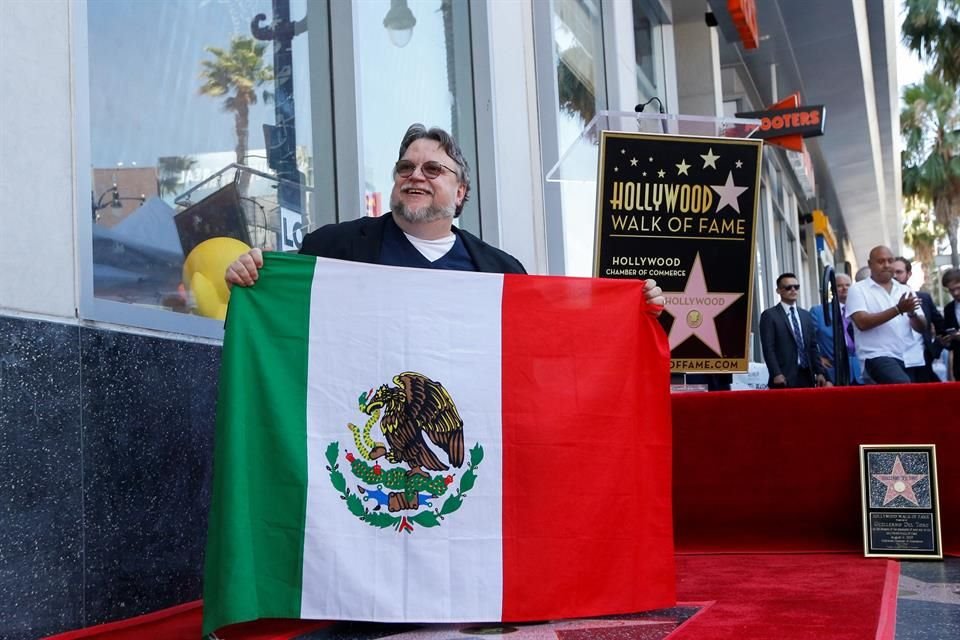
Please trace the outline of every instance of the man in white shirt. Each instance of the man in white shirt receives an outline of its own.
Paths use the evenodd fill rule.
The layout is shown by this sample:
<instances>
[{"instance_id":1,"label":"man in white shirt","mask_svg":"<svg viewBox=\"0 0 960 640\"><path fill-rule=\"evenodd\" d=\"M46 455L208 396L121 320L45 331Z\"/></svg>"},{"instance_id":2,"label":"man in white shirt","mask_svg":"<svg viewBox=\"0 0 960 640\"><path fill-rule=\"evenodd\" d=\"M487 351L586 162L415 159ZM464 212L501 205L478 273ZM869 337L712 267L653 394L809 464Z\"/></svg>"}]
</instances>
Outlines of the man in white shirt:
<instances>
[{"instance_id":1,"label":"man in white shirt","mask_svg":"<svg viewBox=\"0 0 960 640\"><path fill-rule=\"evenodd\" d=\"M854 325L857 353L864 365L864 369L874 383L883 384L912 382L904 365L904 351L912 342L912 329L922 333L926 327L919 300L910 289L893 279L894 257L889 247L877 246L871 250L868 261L871 277L853 285L848 293L846 311Z\"/></svg>"}]
</instances>

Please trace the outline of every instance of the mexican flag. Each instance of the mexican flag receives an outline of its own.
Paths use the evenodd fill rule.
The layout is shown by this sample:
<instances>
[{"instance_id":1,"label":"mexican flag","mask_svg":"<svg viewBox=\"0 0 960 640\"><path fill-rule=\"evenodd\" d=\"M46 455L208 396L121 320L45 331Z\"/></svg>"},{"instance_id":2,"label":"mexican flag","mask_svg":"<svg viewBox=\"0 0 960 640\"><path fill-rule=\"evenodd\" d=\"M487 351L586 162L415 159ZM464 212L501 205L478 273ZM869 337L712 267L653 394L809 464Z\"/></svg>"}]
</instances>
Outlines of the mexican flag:
<instances>
[{"instance_id":1,"label":"mexican flag","mask_svg":"<svg viewBox=\"0 0 960 640\"><path fill-rule=\"evenodd\" d=\"M268 618L427 622L520 621L604 615L671 606L675 603L671 499L671 442L668 347L661 327L647 311L640 281L485 274L396 268L268 253L258 283L249 289L234 287L226 324L216 426L214 476L204 582L204 634L231 623Z\"/></svg>"}]
</instances>

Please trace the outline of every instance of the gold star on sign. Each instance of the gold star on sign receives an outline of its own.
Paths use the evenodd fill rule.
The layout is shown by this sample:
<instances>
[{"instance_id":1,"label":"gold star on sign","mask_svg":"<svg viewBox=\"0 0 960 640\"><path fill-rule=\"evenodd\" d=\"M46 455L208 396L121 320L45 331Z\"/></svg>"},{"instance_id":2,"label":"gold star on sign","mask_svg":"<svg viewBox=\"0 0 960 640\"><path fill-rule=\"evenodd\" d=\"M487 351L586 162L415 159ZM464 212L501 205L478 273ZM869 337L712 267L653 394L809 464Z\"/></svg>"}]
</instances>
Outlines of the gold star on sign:
<instances>
[{"instance_id":1,"label":"gold star on sign","mask_svg":"<svg viewBox=\"0 0 960 640\"><path fill-rule=\"evenodd\" d=\"M635 158L631 158L630 161L631 166L637 166L638 161L637 158L633 157Z\"/></svg>"},{"instance_id":2,"label":"gold star on sign","mask_svg":"<svg viewBox=\"0 0 960 640\"><path fill-rule=\"evenodd\" d=\"M742 168L743 163L742 162L741 160L737 160L735 164L735 167L738 168Z\"/></svg>"},{"instance_id":3,"label":"gold star on sign","mask_svg":"<svg viewBox=\"0 0 960 640\"><path fill-rule=\"evenodd\" d=\"M704 168L711 167L717 170L716 163L717 159L721 156L713 154L712 147L708 149L708 154L701 154L700 156L704 161Z\"/></svg>"},{"instance_id":4,"label":"gold star on sign","mask_svg":"<svg viewBox=\"0 0 960 640\"><path fill-rule=\"evenodd\" d=\"M676 164L678 171L678 175L689 175L687 171L691 165L687 164L683 158L680 164Z\"/></svg>"},{"instance_id":5,"label":"gold star on sign","mask_svg":"<svg viewBox=\"0 0 960 640\"><path fill-rule=\"evenodd\" d=\"M665 171L661 169L657 173L658 177L662 179L663 178L665 177Z\"/></svg>"}]
</instances>

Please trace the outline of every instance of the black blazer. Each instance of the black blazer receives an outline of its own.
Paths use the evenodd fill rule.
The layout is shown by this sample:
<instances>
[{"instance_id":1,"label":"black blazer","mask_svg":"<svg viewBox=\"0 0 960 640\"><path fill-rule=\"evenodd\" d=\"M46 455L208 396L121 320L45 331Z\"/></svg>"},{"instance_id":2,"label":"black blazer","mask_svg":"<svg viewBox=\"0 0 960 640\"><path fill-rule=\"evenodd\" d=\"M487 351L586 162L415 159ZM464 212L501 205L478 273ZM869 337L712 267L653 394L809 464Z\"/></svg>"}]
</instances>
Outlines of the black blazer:
<instances>
[{"instance_id":1,"label":"black blazer","mask_svg":"<svg viewBox=\"0 0 960 640\"><path fill-rule=\"evenodd\" d=\"M956 301L951 301L945 305L943 313L943 333L952 328L953 329L960 330L956 316ZM954 380L960 381L960 347L953 341L950 348L953 352L953 370Z\"/></svg>"},{"instance_id":2,"label":"black blazer","mask_svg":"<svg viewBox=\"0 0 960 640\"><path fill-rule=\"evenodd\" d=\"M935 335L939 335L943 333L943 324L944 320L931 297L929 293L923 291L915 292L921 302L921 309L925 317L927 324L927 330L922 334L923 338L925 361L927 365L931 364L935 358L941 354L942 350L940 343L936 340Z\"/></svg>"},{"instance_id":3,"label":"black blazer","mask_svg":"<svg viewBox=\"0 0 960 640\"><path fill-rule=\"evenodd\" d=\"M787 387L801 387L800 368L798 362L798 351L790 321L781 304L777 305L767 309L761 315L759 327L762 349L769 374L768 386L773 386L774 377L781 374L785 376ZM811 314L798 306L797 310L811 377L824 373L819 358L819 351L817 345L814 325Z\"/></svg>"},{"instance_id":4,"label":"black blazer","mask_svg":"<svg viewBox=\"0 0 960 640\"><path fill-rule=\"evenodd\" d=\"M390 212L378 217L365 217L350 221L326 225L306 235L303 240L300 251L301 254L375 264L379 264L385 226L392 220ZM454 227L453 231L462 241L479 272L525 274L525 270L521 263L509 254L488 244L466 231Z\"/></svg>"}]
</instances>

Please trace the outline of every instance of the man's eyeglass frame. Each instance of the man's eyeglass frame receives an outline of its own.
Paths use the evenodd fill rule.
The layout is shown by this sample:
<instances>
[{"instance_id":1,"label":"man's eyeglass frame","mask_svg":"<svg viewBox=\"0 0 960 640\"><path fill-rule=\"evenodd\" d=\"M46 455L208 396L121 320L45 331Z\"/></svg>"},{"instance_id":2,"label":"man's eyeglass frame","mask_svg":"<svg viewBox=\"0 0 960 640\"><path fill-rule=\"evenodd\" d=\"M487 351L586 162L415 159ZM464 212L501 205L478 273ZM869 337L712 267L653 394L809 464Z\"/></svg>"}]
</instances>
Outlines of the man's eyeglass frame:
<instances>
[{"instance_id":1,"label":"man's eyeglass frame","mask_svg":"<svg viewBox=\"0 0 960 640\"><path fill-rule=\"evenodd\" d=\"M408 178L413 175L418 167L425 178L432 180L437 178L442 174L442 170L445 169L459 178L459 172L437 161L427 161L418 165L409 160L399 160L394 167L394 174L402 178Z\"/></svg>"}]
</instances>

